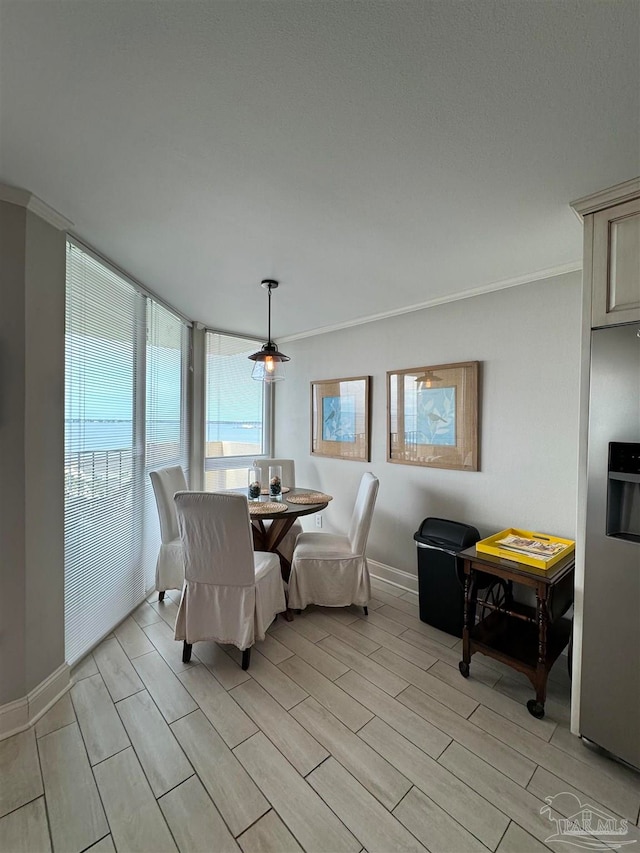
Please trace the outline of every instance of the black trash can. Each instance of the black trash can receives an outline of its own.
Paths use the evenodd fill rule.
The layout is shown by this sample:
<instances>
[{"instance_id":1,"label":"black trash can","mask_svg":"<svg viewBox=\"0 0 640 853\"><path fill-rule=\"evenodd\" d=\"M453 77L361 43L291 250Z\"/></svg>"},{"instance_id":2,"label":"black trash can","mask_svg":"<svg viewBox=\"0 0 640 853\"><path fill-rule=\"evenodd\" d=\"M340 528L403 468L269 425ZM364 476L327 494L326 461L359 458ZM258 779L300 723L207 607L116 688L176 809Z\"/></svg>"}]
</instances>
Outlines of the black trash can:
<instances>
[{"instance_id":1,"label":"black trash can","mask_svg":"<svg viewBox=\"0 0 640 853\"><path fill-rule=\"evenodd\" d=\"M461 637L463 630L464 589L462 562L457 556L459 552L475 544L481 538L477 528L463 523L437 518L429 517L424 520L414 535L417 547L419 590L419 614L422 621L454 636Z\"/></svg>"}]
</instances>

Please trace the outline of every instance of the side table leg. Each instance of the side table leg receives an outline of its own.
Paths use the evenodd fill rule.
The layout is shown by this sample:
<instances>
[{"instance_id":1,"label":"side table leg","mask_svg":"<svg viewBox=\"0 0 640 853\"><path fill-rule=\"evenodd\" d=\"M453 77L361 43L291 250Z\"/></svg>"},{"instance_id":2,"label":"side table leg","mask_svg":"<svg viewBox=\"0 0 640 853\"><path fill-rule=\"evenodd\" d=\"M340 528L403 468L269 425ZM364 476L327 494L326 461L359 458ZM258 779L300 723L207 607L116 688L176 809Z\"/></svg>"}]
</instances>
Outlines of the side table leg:
<instances>
[{"instance_id":1,"label":"side table leg","mask_svg":"<svg viewBox=\"0 0 640 853\"><path fill-rule=\"evenodd\" d=\"M459 663L459 670L466 679L469 675L469 669L471 657L470 650L470 621L472 609L470 605L470 597L473 593L473 589L474 585L471 579L470 573L465 573L464 596L463 634L463 658Z\"/></svg>"},{"instance_id":2,"label":"side table leg","mask_svg":"<svg viewBox=\"0 0 640 853\"><path fill-rule=\"evenodd\" d=\"M527 701L527 708L532 715L537 718L544 718L546 697L547 669L547 638L548 616L546 597L538 589L537 594L538 653L535 682L536 690L536 699Z\"/></svg>"}]
</instances>

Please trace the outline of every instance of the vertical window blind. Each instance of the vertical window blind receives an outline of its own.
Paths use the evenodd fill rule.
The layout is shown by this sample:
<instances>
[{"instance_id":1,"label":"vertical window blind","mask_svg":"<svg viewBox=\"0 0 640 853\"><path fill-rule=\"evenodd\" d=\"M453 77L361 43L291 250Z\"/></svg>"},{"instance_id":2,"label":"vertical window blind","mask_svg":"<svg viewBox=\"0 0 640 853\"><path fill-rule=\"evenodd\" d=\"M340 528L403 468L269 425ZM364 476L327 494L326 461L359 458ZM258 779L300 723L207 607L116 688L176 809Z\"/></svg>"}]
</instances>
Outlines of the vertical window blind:
<instances>
[{"instance_id":1,"label":"vertical window blind","mask_svg":"<svg viewBox=\"0 0 640 853\"><path fill-rule=\"evenodd\" d=\"M209 331L206 336L206 366L205 485L209 491L246 485L246 470L254 457L268 454L270 449L270 421L271 387L251 379L251 364L247 357L261 347L260 341Z\"/></svg>"},{"instance_id":2,"label":"vertical window blind","mask_svg":"<svg viewBox=\"0 0 640 853\"><path fill-rule=\"evenodd\" d=\"M156 514L149 511L148 469L168 463L184 463L188 457L187 375L190 333L187 324L71 240L67 246L67 264L65 380L65 651L67 663L73 664L130 612L143 598L153 579L159 539Z\"/></svg>"}]
</instances>

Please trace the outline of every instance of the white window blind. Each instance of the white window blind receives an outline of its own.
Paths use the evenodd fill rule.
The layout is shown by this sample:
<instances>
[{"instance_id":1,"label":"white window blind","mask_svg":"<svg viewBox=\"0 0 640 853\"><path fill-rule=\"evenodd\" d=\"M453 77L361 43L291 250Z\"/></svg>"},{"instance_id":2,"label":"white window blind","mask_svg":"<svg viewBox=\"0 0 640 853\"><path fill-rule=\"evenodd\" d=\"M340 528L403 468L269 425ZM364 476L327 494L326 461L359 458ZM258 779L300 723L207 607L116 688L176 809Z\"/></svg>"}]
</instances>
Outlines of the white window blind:
<instances>
[{"instance_id":1,"label":"white window blind","mask_svg":"<svg viewBox=\"0 0 640 853\"><path fill-rule=\"evenodd\" d=\"M73 664L141 602L153 579L158 542L156 512L149 509L148 469L166 464L183 464L188 457L187 376L189 333L187 324L75 243L68 242L67 253L65 421L65 651L67 663Z\"/></svg>"},{"instance_id":2,"label":"white window blind","mask_svg":"<svg viewBox=\"0 0 640 853\"><path fill-rule=\"evenodd\" d=\"M161 541L157 509L149 476L150 470L178 464L184 469L189 483L189 446L190 424L188 397L188 386L190 343L189 329L179 317L162 305L149 299L147 305L145 460L144 495L145 510L144 517L144 560L147 588L153 585L155 576L155 564Z\"/></svg>"},{"instance_id":3,"label":"white window blind","mask_svg":"<svg viewBox=\"0 0 640 853\"><path fill-rule=\"evenodd\" d=\"M268 454L270 442L270 387L251 379L251 365L247 357L261 347L260 341L212 332L206 332L206 408L205 487L209 491L246 485L246 470L254 457Z\"/></svg>"}]
</instances>

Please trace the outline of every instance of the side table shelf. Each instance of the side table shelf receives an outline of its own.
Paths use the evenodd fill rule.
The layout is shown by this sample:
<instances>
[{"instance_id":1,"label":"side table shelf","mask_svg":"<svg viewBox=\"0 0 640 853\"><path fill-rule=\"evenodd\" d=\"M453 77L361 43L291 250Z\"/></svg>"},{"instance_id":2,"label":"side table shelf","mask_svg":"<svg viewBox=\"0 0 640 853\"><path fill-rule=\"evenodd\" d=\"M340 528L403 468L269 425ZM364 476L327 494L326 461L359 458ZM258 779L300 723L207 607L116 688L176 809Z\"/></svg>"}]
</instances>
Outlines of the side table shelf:
<instances>
[{"instance_id":1,"label":"side table shelf","mask_svg":"<svg viewBox=\"0 0 640 853\"><path fill-rule=\"evenodd\" d=\"M538 658L538 626L533 622L526 622L515 619L507 614L495 611L472 629L470 639L473 649L508 664L530 676L535 674ZM568 643L571 631L571 620L562 618L547 627L547 650L546 657L549 670Z\"/></svg>"},{"instance_id":2,"label":"side table shelf","mask_svg":"<svg viewBox=\"0 0 640 853\"><path fill-rule=\"evenodd\" d=\"M527 675L536 691L536 698L527 701L527 707L532 715L539 718L543 717L548 672L569 642L571 634L571 620L563 617L573 600L573 579L574 563L573 554L547 571L529 570L521 564L484 554L478 554L474 546L458 554L464 562L465 582L465 620L463 634L463 658L459 664L461 674L468 678L472 654L478 652L498 660ZM509 595L507 601L498 607L489 605L490 612L476 624L473 618L479 609L486 610L477 594L476 573L490 574L508 584L516 583L533 588L536 594L536 606L532 607L513 601Z\"/></svg>"}]
</instances>

